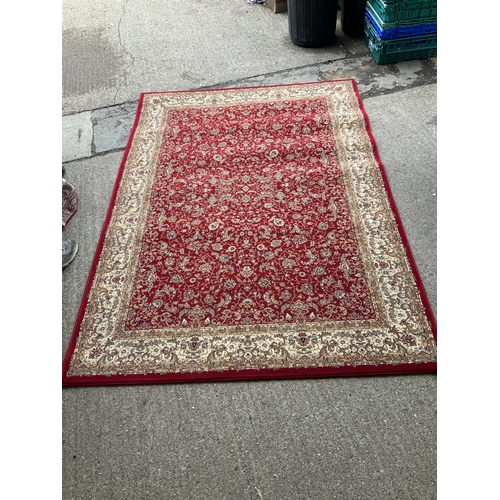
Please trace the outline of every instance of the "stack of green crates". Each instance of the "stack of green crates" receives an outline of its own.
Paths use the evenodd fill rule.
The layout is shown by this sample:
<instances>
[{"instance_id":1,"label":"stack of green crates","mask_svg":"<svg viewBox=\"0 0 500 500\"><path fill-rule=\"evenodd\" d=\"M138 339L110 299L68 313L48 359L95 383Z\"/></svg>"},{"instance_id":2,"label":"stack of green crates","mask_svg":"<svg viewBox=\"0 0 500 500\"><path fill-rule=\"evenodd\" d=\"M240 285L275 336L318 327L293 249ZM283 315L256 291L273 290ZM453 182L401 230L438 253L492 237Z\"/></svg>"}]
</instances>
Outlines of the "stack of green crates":
<instances>
[{"instance_id":1,"label":"stack of green crates","mask_svg":"<svg viewBox=\"0 0 500 500\"><path fill-rule=\"evenodd\" d=\"M379 64L395 63L411 59L425 59L437 56L437 0L367 0L365 16L365 42L375 60Z\"/></svg>"}]
</instances>

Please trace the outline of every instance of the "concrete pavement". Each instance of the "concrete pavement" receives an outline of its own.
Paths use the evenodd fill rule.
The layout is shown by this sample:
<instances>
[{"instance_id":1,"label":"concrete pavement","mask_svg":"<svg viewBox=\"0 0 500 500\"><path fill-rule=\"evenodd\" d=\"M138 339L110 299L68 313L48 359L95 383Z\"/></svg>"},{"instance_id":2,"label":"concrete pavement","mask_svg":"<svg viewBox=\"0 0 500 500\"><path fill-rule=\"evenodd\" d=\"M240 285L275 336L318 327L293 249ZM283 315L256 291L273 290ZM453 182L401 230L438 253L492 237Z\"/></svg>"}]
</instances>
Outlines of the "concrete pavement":
<instances>
[{"instance_id":1,"label":"concrete pavement","mask_svg":"<svg viewBox=\"0 0 500 500\"><path fill-rule=\"evenodd\" d=\"M63 499L247 499L251 500L334 499L436 499L436 376L411 376L82 388L63 389ZM140 91L274 84L356 77L408 236L435 314L437 310L436 281L436 59L377 66L361 40L347 38L337 25L337 43L324 49L302 49L289 43L286 14L274 14L264 6L246 4L246 0L145 2L130 0L86 3L64 0L63 7L63 154L68 180L77 187L80 197L80 210L62 234L80 242L78 258L63 272L62 355L66 349L135 110Z\"/></svg>"}]
</instances>

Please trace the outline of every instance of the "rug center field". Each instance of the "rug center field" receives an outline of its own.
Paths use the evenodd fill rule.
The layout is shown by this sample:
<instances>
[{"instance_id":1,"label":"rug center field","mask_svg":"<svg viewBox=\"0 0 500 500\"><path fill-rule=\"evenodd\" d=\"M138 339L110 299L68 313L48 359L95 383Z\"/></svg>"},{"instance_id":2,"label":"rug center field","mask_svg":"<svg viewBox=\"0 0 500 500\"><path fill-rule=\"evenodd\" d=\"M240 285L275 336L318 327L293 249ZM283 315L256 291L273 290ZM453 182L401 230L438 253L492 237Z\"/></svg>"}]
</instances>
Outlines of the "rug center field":
<instances>
[{"instance_id":1,"label":"rug center field","mask_svg":"<svg viewBox=\"0 0 500 500\"><path fill-rule=\"evenodd\" d=\"M376 319L376 313L368 285L338 157L326 98L315 98L244 105L169 110L167 122L159 151L139 255L126 314L125 331L199 327L219 325L232 326L268 323L367 320Z\"/></svg>"}]
</instances>

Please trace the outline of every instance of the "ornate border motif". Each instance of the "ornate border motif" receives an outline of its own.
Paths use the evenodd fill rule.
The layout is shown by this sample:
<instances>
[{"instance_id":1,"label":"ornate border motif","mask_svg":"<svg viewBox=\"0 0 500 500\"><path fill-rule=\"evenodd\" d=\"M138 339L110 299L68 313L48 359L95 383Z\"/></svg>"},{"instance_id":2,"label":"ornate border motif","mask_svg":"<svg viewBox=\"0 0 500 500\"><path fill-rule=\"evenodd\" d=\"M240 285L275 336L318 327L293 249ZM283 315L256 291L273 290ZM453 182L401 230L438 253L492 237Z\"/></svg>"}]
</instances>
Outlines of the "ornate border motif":
<instances>
[{"instance_id":1,"label":"ornate border motif","mask_svg":"<svg viewBox=\"0 0 500 500\"><path fill-rule=\"evenodd\" d=\"M204 373L237 370L305 368L436 363L436 345L431 325L399 231L353 81L345 80L325 83L255 88L143 94L139 120L125 161L111 217L107 227L84 314L74 331L75 346L64 379L69 386L73 377L110 376L136 374ZM160 147L170 110L185 108L212 108L299 99L324 99L327 103L351 213L376 312L375 320L334 322L328 321L227 326L213 325L193 330L181 328L127 332L124 325L138 259Z\"/></svg>"}]
</instances>

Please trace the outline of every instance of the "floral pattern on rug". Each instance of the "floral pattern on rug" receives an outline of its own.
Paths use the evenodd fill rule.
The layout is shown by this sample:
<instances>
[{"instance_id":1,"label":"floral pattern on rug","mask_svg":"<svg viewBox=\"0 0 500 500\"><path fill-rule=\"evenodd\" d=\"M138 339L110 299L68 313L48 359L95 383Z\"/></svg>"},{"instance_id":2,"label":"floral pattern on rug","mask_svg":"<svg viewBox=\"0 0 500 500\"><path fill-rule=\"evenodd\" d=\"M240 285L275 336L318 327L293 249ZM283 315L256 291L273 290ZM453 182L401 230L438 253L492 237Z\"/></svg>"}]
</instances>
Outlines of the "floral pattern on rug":
<instances>
[{"instance_id":1,"label":"floral pattern on rug","mask_svg":"<svg viewBox=\"0 0 500 500\"><path fill-rule=\"evenodd\" d=\"M317 84L230 90L145 94L139 122L128 155L71 363L68 376L202 372L271 368L304 368L435 362L435 341L388 199L357 97L350 81Z\"/></svg>"}]
</instances>

